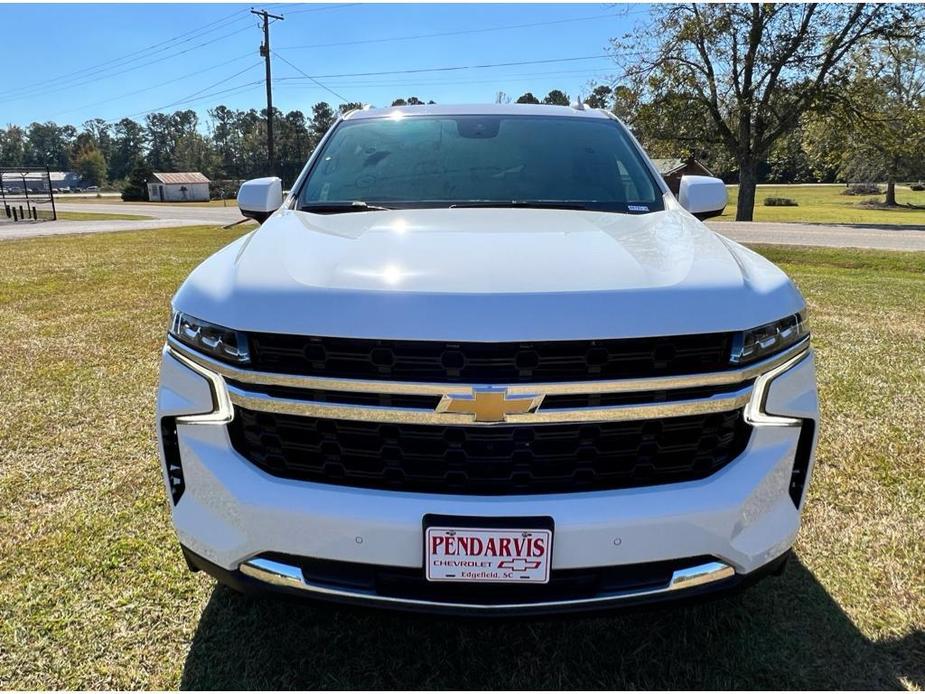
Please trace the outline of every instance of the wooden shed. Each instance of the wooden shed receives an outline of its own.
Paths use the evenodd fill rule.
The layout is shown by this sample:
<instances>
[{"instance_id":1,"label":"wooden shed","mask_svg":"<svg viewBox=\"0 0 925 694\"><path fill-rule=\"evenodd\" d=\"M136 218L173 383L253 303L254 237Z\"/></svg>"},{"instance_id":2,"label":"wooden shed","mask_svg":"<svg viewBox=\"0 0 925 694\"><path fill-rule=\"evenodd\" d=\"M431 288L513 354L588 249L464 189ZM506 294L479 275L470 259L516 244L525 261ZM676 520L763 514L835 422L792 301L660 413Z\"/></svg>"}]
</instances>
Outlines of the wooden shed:
<instances>
[{"instance_id":1,"label":"wooden shed","mask_svg":"<svg viewBox=\"0 0 925 694\"><path fill-rule=\"evenodd\" d=\"M691 157L687 159L677 158L667 158L651 159L654 165L668 185L669 189L676 195L678 194L681 177L685 175L696 175L711 176L713 175L704 165L694 158Z\"/></svg>"}]
</instances>

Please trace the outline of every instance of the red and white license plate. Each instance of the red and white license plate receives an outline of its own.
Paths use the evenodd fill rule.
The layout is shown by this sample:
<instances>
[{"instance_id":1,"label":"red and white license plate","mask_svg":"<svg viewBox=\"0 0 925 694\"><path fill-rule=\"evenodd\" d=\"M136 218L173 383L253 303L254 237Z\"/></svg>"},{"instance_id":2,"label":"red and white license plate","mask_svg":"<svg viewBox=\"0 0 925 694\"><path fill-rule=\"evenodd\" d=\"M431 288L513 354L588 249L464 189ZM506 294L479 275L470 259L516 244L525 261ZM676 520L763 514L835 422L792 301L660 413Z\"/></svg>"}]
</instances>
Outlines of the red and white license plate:
<instances>
[{"instance_id":1,"label":"red and white license plate","mask_svg":"<svg viewBox=\"0 0 925 694\"><path fill-rule=\"evenodd\" d=\"M509 529L430 526L425 529L425 564L427 580L434 581L548 583L552 544L552 531L548 529Z\"/></svg>"}]
</instances>

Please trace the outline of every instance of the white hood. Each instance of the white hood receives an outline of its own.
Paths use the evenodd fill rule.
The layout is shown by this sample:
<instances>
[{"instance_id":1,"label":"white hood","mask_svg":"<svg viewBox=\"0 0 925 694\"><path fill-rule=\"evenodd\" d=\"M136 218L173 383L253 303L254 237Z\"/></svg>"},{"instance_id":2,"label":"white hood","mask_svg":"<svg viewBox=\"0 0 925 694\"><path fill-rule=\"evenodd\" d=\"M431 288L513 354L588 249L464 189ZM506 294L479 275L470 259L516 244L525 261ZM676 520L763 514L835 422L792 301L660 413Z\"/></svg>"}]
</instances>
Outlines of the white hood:
<instances>
[{"instance_id":1,"label":"white hood","mask_svg":"<svg viewBox=\"0 0 925 694\"><path fill-rule=\"evenodd\" d=\"M215 323L242 330L338 336L475 341L513 341L627 337L729 331L756 326L801 310L803 300L786 275L760 256L720 236L683 211L671 210L642 215L527 209L462 209L404 210L321 215L284 210L276 214L259 229L209 258L193 272L175 297L175 308Z\"/></svg>"}]
</instances>

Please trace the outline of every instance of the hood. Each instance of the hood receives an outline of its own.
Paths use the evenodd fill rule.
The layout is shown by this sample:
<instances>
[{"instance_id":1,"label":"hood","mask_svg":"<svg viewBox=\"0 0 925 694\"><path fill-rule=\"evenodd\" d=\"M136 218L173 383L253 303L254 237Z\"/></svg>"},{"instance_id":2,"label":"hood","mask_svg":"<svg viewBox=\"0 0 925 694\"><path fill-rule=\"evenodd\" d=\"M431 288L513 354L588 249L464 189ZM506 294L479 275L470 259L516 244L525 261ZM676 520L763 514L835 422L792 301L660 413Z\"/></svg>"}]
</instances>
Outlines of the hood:
<instances>
[{"instance_id":1,"label":"hood","mask_svg":"<svg viewBox=\"0 0 925 694\"><path fill-rule=\"evenodd\" d=\"M175 307L205 320L242 330L372 338L507 341L626 337L738 330L765 323L801 309L804 302L786 275L762 257L718 235L678 208L642 215L560 210L462 208L382 211L324 215L282 210L260 228L214 255L194 271L175 297Z\"/></svg>"}]
</instances>

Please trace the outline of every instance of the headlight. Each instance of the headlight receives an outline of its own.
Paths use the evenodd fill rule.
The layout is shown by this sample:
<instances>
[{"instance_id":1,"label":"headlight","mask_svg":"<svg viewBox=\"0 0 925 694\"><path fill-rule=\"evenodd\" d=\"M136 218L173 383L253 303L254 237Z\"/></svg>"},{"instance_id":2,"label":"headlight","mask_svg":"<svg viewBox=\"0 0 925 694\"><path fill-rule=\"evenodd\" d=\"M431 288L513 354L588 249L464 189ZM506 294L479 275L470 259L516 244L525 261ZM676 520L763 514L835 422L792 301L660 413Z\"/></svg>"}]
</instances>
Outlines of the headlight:
<instances>
[{"instance_id":1,"label":"headlight","mask_svg":"<svg viewBox=\"0 0 925 694\"><path fill-rule=\"evenodd\" d=\"M247 338L245 334L204 321L178 311L173 311L169 332L174 337L190 347L226 362L241 364L250 362Z\"/></svg>"},{"instance_id":2,"label":"headlight","mask_svg":"<svg viewBox=\"0 0 925 694\"><path fill-rule=\"evenodd\" d=\"M769 356L782 350L794 344L810 333L803 313L798 313L775 322L760 326L756 328L738 333L734 336L730 361L734 364L743 364L755 361Z\"/></svg>"}]
</instances>

